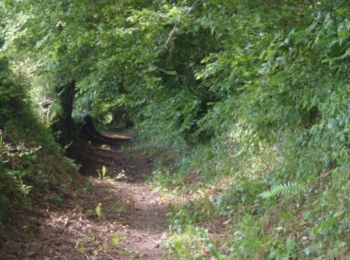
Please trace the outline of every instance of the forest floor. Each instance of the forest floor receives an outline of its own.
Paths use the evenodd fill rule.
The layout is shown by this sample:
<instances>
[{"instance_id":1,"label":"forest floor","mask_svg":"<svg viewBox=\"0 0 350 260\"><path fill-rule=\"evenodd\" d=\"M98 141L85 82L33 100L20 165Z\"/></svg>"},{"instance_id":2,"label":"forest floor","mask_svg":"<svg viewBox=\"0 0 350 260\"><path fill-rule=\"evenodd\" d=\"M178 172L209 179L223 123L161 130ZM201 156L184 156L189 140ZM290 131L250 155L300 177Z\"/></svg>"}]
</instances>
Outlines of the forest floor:
<instances>
[{"instance_id":1,"label":"forest floor","mask_svg":"<svg viewBox=\"0 0 350 260\"><path fill-rule=\"evenodd\" d=\"M36 225L36 231L32 236L21 242L20 248L10 254L8 259L148 259L166 259L166 251L162 245L168 236L168 227L166 221L166 212L170 202L159 193L152 192L144 181L152 172L152 160L142 155L138 155L125 151L122 147L130 147L132 143L128 135L113 133L104 133L109 141L105 144L94 144L88 156L88 160L81 170L84 187L71 192L71 198L63 201L60 207L48 207L37 212L30 225ZM107 167L105 176L101 176L103 167Z\"/></svg>"}]
</instances>

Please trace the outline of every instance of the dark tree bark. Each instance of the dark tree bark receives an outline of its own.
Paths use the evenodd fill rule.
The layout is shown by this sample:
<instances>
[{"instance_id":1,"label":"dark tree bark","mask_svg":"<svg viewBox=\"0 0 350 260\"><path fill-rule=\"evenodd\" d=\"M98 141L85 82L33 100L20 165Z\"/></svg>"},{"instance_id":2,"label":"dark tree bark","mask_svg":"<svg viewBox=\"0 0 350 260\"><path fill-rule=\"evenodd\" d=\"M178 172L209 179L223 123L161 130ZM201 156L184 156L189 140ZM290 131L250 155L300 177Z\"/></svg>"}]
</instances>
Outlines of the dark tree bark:
<instances>
[{"instance_id":1,"label":"dark tree bark","mask_svg":"<svg viewBox=\"0 0 350 260\"><path fill-rule=\"evenodd\" d=\"M90 140L96 140L103 139L103 135L100 134L96 129L92 118L90 115L86 115L84 119L84 121L81 127L81 133Z\"/></svg>"},{"instance_id":2,"label":"dark tree bark","mask_svg":"<svg viewBox=\"0 0 350 260\"><path fill-rule=\"evenodd\" d=\"M74 105L76 90L76 85L75 81L71 81L63 85L56 88L56 92L58 97L58 101L62 109L62 113L57 117L55 122L52 126L52 129L56 136L57 140L60 144L65 149L67 156L73 159L78 163L84 165L89 159L89 154L91 154L91 149L85 140L80 133L80 130L77 125L74 121L72 115Z\"/></svg>"},{"instance_id":3,"label":"dark tree bark","mask_svg":"<svg viewBox=\"0 0 350 260\"><path fill-rule=\"evenodd\" d=\"M60 104L62 108L62 113L58 117L56 122L52 125L53 130L58 136L58 140L63 146L68 144L77 138L77 127L72 117L72 115L74 104L76 89L76 85L75 81L71 81L63 85L56 88L56 91L58 95L58 99Z\"/></svg>"},{"instance_id":4,"label":"dark tree bark","mask_svg":"<svg viewBox=\"0 0 350 260\"><path fill-rule=\"evenodd\" d=\"M60 87L58 89L60 96L60 103L62 107L63 111L63 112L61 120L63 120L65 126L70 127L74 127L75 125L73 120L72 115L74 104L76 90L76 86L75 81L72 81L67 84Z\"/></svg>"}]
</instances>

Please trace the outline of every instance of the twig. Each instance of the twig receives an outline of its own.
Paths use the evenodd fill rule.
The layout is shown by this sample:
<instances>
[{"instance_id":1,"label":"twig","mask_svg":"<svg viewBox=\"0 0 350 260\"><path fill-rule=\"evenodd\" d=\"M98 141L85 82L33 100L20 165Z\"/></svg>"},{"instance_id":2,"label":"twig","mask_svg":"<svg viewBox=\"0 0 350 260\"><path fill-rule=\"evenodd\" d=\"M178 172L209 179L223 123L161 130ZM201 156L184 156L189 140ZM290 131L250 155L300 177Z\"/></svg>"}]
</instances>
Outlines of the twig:
<instances>
[{"instance_id":1,"label":"twig","mask_svg":"<svg viewBox=\"0 0 350 260\"><path fill-rule=\"evenodd\" d=\"M112 260L116 260L117 258L114 257L105 252L103 252L104 254Z\"/></svg>"},{"instance_id":2,"label":"twig","mask_svg":"<svg viewBox=\"0 0 350 260\"><path fill-rule=\"evenodd\" d=\"M195 1L188 11L187 11L181 19L180 21L175 23L173 28L169 34L168 38L165 44L166 49L167 48L170 42L175 35L176 33L176 31L178 27L178 25L181 21L182 20L188 15L189 15L196 6L199 1L200 0L196 0L198 1Z\"/></svg>"},{"instance_id":3,"label":"twig","mask_svg":"<svg viewBox=\"0 0 350 260\"><path fill-rule=\"evenodd\" d=\"M331 173L332 175L333 170L334 169L330 170L324 173L317 177L320 178L318 179L323 178L329 176Z\"/></svg>"}]
</instances>

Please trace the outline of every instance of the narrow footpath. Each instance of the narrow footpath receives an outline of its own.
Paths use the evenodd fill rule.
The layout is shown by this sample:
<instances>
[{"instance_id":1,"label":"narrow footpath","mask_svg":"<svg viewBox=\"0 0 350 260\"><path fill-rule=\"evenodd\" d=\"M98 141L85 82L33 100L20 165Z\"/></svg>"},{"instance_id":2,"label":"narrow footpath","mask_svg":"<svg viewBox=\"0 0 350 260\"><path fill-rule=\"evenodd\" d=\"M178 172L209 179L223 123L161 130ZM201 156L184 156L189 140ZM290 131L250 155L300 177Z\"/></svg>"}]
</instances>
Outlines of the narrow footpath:
<instances>
[{"instance_id":1,"label":"narrow footpath","mask_svg":"<svg viewBox=\"0 0 350 260\"><path fill-rule=\"evenodd\" d=\"M86 183L85 188L73 194L72 201L64 202L62 207L41 212L39 227L36 238L25 246L26 259L162 259L166 259L166 252L161 243L167 238L166 210L169 204L159 194L151 192L145 183L145 178L151 174L152 161L144 156L130 154L123 151L122 147L131 146L130 137L114 133L107 133L107 144L94 144L88 161L81 170L83 178Z\"/></svg>"}]
</instances>

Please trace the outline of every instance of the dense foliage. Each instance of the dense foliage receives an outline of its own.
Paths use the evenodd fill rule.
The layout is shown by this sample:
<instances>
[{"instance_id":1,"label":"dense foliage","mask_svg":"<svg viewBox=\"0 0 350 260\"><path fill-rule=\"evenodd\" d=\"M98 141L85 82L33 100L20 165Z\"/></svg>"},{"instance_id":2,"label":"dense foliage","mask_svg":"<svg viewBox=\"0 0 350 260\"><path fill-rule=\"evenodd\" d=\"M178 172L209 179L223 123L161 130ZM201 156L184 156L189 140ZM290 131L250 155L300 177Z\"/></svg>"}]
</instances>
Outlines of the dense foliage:
<instances>
[{"instance_id":1,"label":"dense foliage","mask_svg":"<svg viewBox=\"0 0 350 260\"><path fill-rule=\"evenodd\" d=\"M135 124L145 148L150 145L161 159L152 182L163 188L184 189L192 182L196 182L199 189L216 189L216 196L208 196L188 208L175 208L170 216L175 237L168 245L180 258L203 254L200 244L204 243L213 257L220 258L230 255L245 258L293 259L307 257L341 258L349 254L349 181L350 95L349 91L350 23L349 19L350 5L347 1L309 1L305 0L261 1L238 0L178 1L163 0L145 1L132 0L122 1L58 1L6 0L2 5L8 15L5 19L6 52L12 56L15 62L23 62L33 73L32 95L37 98L39 94L55 99L58 94L56 88L74 80L77 86L74 118L78 121L90 114L101 127ZM201 228L195 228L208 218L221 216L230 219L230 243L219 243L217 248ZM9 87L0 93L1 113L13 116L17 103L8 103L14 92ZM189 248L179 242L181 233L186 237L199 236L198 243ZM190 218L191 210L196 211L198 218ZM224 180L228 180L222 190L220 184Z\"/></svg>"},{"instance_id":2,"label":"dense foliage","mask_svg":"<svg viewBox=\"0 0 350 260\"><path fill-rule=\"evenodd\" d=\"M39 121L39 117L35 116L32 108L24 89L26 85L22 85L19 80L15 81L15 76L11 75L6 58L3 55L0 59L2 69L0 73L0 98L1 102L0 117L0 169L1 173L0 178L0 221L8 221L14 214L19 206L30 202L30 198L34 197L38 198L47 193L53 192L46 197L55 200L64 193L64 186L69 184L70 174L76 174L72 164L66 159L62 159L63 153L56 144L52 136Z\"/></svg>"},{"instance_id":3,"label":"dense foliage","mask_svg":"<svg viewBox=\"0 0 350 260\"><path fill-rule=\"evenodd\" d=\"M0 128L0 229L2 234L0 237L0 252L7 233L3 230L12 228L10 223L15 223L20 217L14 218L14 216L21 216L20 210L34 208L33 200L39 200L46 201L59 202L61 196L65 194L68 187L72 182L71 178L77 174L76 169L70 161L63 156L63 152L56 143L51 133L44 125L35 111L36 106L31 102L28 90L30 81L16 69L11 69L10 59L6 50L8 46L3 42L4 36L4 24L0 24ZM4 13L0 12L0 18L4 18ZM1 2L1 12L3 7Z\"/></svg>"}]
</instances>

